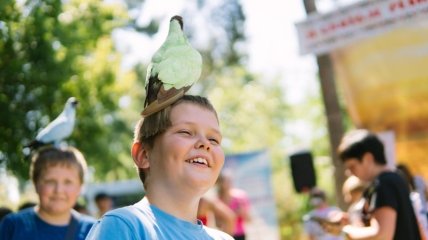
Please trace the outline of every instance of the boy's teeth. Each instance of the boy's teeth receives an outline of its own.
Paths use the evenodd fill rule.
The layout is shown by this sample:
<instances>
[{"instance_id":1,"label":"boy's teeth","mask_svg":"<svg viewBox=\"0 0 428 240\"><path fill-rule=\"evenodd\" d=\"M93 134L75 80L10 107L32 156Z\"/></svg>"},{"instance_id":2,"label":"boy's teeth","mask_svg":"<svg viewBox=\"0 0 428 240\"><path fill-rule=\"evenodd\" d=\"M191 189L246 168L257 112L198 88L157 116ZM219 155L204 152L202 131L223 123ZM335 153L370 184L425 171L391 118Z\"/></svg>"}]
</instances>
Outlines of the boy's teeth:
<instances>
[{"instance_id":1,"label":"boy's teeth","mask_svg":"<svg viewBox=\"0 0 428 240\"><path fill-rule=\"evenodd\" d=\"M195 159L191 159L190 162L193 163L201 163L207 165L207 161L205 159L201 158L197 158Z\"/></svg>"}]
</instances>

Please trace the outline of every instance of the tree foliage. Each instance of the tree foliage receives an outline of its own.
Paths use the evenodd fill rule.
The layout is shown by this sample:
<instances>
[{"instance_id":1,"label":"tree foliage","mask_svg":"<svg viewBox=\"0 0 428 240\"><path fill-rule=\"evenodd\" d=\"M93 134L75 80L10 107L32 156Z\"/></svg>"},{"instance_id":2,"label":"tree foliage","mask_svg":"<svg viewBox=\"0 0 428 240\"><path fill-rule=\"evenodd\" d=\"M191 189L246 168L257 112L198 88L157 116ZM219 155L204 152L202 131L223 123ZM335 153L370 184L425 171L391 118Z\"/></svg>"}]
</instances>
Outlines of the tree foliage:
<instances>
[{"instance_id":1,"label":"tree foliage","mask_svg":"<svg viewBox=\"0 0 428 240\"><path fill-rule=\"evenodd\" d=\"M2 6L0 28L0 87L0 109L1 113L0 124L0 159L14 174L23 179L28 177L29 160L24 157L23 146L34 138L37 132L60 113L68 96L75 96L80 102L77 113L77 125L68 143L81 149L89 163L104 162L96 165L102 170L119 166L116 153L124 150L124 145L119 140L125 136L130 140L129 127L116 115L119 98L125 89L120 88L119 82L121 78L119 68L120 56L114 52L110 34L112 29L123 24L126 20L126 12L118 6L108 5L96 0L75 0L64 3L60 0L26 1L19 5L17 1L10 1Z\"/></svg>"}]
</instances>

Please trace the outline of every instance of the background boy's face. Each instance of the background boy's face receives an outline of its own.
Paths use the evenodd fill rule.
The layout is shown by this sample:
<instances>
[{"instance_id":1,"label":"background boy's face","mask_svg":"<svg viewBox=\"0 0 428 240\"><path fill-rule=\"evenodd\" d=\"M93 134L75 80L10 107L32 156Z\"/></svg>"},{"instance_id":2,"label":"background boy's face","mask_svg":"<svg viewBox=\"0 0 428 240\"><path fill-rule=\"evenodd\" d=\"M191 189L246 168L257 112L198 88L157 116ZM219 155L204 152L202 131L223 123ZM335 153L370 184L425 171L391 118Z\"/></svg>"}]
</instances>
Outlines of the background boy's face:
<instances>
[{"instance_id":1,"label":"background boy's face","mask_svg":"<svg viewBox=\"0 0 428 240\"><path fill-rule=\"evenodd\" d=\"M111 209L112 209L113 205L113 200L110 198L103 198L99 200L96 203L97 206L100 211L107 211Z\"/></svg>"},{"instance_id":2,"label":"background boy's face","mask_svg":"<svg viewBox=\"0 0 428 240\"><path fill-rule=\"evenodd\" d=\"M57 164L59 165L49 166L39 178L36 184L36 191L39 196L40 204L40 211L53 215L67 213L74 206L80 193L81 188L81 184L79 176L79 171L77 166L67 166Z\"/></svg>"}]
</instances>

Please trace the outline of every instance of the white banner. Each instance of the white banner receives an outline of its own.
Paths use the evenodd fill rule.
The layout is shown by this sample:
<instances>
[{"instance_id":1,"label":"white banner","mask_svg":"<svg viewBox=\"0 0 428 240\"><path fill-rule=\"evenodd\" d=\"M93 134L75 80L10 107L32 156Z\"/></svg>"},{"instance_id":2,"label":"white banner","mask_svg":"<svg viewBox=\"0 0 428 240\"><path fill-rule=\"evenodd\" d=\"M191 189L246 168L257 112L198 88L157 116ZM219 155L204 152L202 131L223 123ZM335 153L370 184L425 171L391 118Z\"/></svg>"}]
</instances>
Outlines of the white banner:
<instances>
[{"instance_id":1,"label":"white banner","mask_svg":"<svg viewBox=\"0 0 428 240\"><path fill-rule=\"evenodd\" d=\"M279 240L279 229L277 219L275 199L274 198L273 185L271 179L272 173L269 155L267 151L257 151L247 153L231 155L227 155L224 168L233 171L233 185L245 191L249 197L251 213L251 222L246 225L247 237L248 240L259 240L263 239L274 240Z\"/></svg>"},{"instance_id":2,"label":"white banner","mask_svg":"<svg viewBox=\"0 0 428 240\"><path fill-rule=\"evenodd\" d=\"M378 132L376 135L381 140L384 145L384 149L388 167L392 168L390 169L395 169L396 167L396 152L395 154L396 148L395 139L395 135L394 131L386 131L382 132Z\"/></svg>"},{"instance_id":3,"label":"white banner","mask_svg":"<svg viewBox=\"0 0 428 240\"><path fill-rule=\"evenodd\" d=\"M428 0L372 0L368 1L362 1L356 3L326 14L312 14L304 21L296 23L296 26L301 54L313 53L318 55L326 53L364 38L370 37L382 33L413 21L420 17L424 18L428 18Z\"/></svg>"}]
</instances>

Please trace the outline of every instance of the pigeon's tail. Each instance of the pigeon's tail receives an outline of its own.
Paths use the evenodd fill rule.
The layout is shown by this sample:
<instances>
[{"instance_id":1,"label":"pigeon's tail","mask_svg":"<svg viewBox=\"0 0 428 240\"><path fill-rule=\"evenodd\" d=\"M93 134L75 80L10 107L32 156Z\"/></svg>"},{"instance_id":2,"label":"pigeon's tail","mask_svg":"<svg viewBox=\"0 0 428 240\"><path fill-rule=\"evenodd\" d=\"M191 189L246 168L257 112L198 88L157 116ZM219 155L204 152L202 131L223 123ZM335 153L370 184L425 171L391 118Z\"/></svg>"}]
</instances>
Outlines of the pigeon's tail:
<instances>
[{"instance_id":1,"label":"pigeon's tail","mask_svg":"<svg viewBox=\"0 0 428 240\"><path fill-rule=\"evenodd\" d=\"M183 31L183 18L180 16L177 15L173 16L170 20L170 21L177 20L180 25L180 26Z\"/></svg>"},{"instance_id":2,"label":"pigeon's tail","mask_svg":"<svg viewBox=\"0 0 428 240\"><path fill-rule=\"evenodd\" d=\"M33 141L23 147L30 148L31 150L35 150L47 144L45 143L40 141L34 140Z\"/></svg>"}]
</instances>

